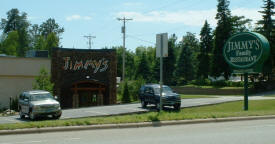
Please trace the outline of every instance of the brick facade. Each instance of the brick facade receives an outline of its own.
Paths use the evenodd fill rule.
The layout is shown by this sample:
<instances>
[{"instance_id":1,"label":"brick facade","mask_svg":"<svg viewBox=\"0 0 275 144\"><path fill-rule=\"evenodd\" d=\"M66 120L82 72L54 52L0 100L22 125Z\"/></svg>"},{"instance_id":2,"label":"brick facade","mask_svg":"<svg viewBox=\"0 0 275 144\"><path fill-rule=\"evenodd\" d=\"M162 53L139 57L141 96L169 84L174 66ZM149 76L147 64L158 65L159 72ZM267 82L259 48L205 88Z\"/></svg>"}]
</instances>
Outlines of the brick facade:
<instances>
[{"instance_id":1,"label":"brick facade","mask_svg":"<svg viewBox=\"0 0 275 144\"><path fill-rule=\"evenodd\" d=\"M117 64L116 57L116 51L109 49L94 50L80 49L73 49L57 48L53 49L51 66L52 78L52 82L55 84L54 89L54 94L58 96L60 101L63 108L73 108L89 106L116 104L116 71L117 73L116 64Z\"/></svg>"}]
</instances>

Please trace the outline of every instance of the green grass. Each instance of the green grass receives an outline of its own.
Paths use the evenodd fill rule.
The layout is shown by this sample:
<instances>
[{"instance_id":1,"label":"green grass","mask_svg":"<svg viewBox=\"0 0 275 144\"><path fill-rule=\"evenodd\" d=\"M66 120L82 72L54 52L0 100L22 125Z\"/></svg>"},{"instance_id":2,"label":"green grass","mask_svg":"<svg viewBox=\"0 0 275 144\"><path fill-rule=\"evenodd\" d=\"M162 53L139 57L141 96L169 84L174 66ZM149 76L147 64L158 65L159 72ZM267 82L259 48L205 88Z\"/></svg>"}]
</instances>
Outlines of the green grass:
<instances>
[{"instance_id":1,"label":"green grass","mask_svg":"<svg viewBox=\"0 0 275 144\"><path fill-rule=\"evenodd\" d=\"M237 102L233 102L215 105L190 108L183 109L180 111L164 111L160 113L156 112L151 112L140 114L135 114L119 116L99 117L84 118L63 120L50 120L42 121L30 122L11 124L0 124L0 130L14 129L33 128L51 127L64 126L89 125L111 124L128 123L147 122L169 120L178 120L195 119L218 118L230 117L247 116L275 115L275 100L263 100L259 101L249 101L249 111L243 111L243 102L241 101Z\"/></svg>"},{"instance_id":2,"label":"green grass","mask_svg":"<svg viewBox=\"0 0 275 144\"><path fill-rule=\"evenodd\" d=\"M214 98L217 96L209 95L193 95L181 94L181 99L190 99L203 98Z\"/></svg>"},{"instance_id":3,"label":"green grass","mask_svg":"<svg viewBox=\"0 0 275 144\"><path fill-rule=\"evenodd\" d=\"M224 87L210 86L203 86L188 84L190 85L180 86L183 87L191 87L202 88L206 88L204 89L208 88L212 88L225 89L243 89L243 87Z\"/></svg>"}]
</instances>

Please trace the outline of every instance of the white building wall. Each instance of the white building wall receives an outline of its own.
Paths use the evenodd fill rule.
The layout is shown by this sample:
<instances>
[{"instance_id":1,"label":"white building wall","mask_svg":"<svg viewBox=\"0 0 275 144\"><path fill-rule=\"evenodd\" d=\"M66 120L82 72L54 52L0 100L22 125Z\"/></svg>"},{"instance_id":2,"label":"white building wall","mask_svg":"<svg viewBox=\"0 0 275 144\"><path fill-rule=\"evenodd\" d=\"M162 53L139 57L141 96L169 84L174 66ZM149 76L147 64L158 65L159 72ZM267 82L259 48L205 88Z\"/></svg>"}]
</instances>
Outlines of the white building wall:
<instances>
[{"instance_id":1,"label":"white building wall","mask_svg":"<svg viewBox=\"0 0 275 144\"><path fill-rule=\"evenodd\" d=\"M10 97L16 98L14 97L18 96L22 92L28 90L32 90L33 85L35 81L35 77L39 75L39 72L41 68L45 68L50 74L51 68L51 60L46 58L26 58L4 57L0 57L0 108L6 107L7 109L9 106L9 101Z\"/></svg>"}]
</instances>

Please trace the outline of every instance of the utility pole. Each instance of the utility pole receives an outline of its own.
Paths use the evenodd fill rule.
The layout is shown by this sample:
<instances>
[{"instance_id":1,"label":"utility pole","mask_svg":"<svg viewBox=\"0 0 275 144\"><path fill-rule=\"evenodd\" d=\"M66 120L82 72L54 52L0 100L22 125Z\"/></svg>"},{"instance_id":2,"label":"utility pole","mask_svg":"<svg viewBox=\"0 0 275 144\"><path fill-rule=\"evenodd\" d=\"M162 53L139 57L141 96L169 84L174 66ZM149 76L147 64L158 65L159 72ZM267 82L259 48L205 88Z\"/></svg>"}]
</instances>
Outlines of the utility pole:
<instances>
[{"instance_id":1,"label":"utility pole","mask_svg":"<svg viewBox=\"0 0 275 144\"><path fill-rule=\"evenodd\" d=\"M90 48L91 50L91 42L92 38L96 38L96 36L91 36L90 34L87 36L83 36L88 39L89 50Z\"/></svg>"},{"instance_id":2,"label":"utility pole","mask_svg":"<svg viewBox=\"0 0 275 144\"><path fill-rule=\"evenodd\" d=\"M126 21L128 21L133 20L133 19L122 17L124 18L117 18L117 20L122 21L123 21L122 31L123 35L123 60L122 75L122 79L124 82L125 76L125 40L126 26L125 25Z\"/></svg>"}]
</instances>

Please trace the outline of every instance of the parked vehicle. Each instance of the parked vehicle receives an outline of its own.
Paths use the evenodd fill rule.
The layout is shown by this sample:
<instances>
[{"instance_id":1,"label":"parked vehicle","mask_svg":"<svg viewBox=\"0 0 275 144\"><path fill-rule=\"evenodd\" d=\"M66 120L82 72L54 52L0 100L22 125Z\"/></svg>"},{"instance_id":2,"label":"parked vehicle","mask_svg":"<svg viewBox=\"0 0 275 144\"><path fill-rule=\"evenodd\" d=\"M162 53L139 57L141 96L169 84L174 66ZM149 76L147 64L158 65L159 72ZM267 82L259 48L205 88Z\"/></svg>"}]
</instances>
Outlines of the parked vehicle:
<instances>
[{"instance_id":1,"label":"parked vehicle","mask_svg":"<svg viewBox=\"0 0 275 144\"><path fill-rule=\"evenodd\" d=\"M26 114L32 120L36 119L38 117L42 116L46 116L51 115L54 119L58 119L61 117L62 111L60 105L60 103L52 96L50 92L41 90L36 90L32 91L27 91L20 94L19 99L19 103L18 101L19 106L19 110L20 118L25 118Z\"/></svg>"},{"instance_id":2,"label":"parked vehicle","mask_svg":"<svg viewBox=\"0 0 275 144\"><path fill-rule=\"evenodd\" d=\"M158 110L160 107L160 85L158 84L147 84L143 86L142 86L139 91L139 97L143 108L146 108L147 104L155 104ZM173 92L171 88L165 85L163 85L162 98L162 106L173 106L175 110L180 110L181 104L181 100L180 95L174 92Z\"/></svg>"}]
</instances>

